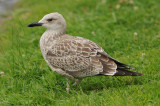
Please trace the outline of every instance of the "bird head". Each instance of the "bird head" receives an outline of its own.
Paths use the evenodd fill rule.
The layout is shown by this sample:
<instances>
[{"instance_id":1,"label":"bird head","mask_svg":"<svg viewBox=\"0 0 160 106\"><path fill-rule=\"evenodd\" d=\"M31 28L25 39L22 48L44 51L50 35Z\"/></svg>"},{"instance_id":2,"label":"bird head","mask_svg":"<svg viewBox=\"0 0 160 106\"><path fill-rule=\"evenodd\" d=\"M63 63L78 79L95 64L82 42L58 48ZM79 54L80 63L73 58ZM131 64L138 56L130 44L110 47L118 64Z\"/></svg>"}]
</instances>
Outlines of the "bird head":
<instances>
[{"instance_id":1,"label":"bird head","mask_svg":"<svg viewBox=\"0 0 160 106\"><path fill-rule=\"evenodd\" d=\"M57 12L53 13L51 13L44 16L40 21L36 22L34 22L28 25L28 27L42 26L48 29L49 30L55 30L53 31L62 30L66 30L66 24L65 20L62 15Z\"/></svg>"}]
</instances>

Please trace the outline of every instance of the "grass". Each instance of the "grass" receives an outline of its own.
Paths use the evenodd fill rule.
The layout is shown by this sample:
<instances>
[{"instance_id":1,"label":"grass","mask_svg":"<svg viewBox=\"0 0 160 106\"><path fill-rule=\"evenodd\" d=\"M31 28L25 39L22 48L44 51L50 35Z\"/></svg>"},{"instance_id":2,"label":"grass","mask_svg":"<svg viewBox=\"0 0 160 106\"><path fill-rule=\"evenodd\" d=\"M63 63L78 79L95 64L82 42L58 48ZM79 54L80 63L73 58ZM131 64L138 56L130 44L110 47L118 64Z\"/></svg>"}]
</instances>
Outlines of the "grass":
<instances>
[{"instance_id":1,"label":"grass","mask_svg":"<svg viewBox=\"0 0 160 106\"><path fill-rule=\"evenodd\" d=\"M17 3L13 12L9 15L10 19L3 22L0 32L0 72L4 72L4 76L0 75L0 106L11 105L64 105L68 106L72 105L85 106L92 105L90 106L109 105L127 105L131 106L148 105L156 106L160 105L160 37L160 16L159 12L160 8L160 2L157 0L135 0L133 5L130 4L128 0L124 3L120 4L120 8L116 5L119 4L117 0L75 0L76 1L70 0L22 0ZM42 57L39 46L39 41L40 37L45 30L44 28L28 28L27 25L32 22L40 20L44 15L56 11L57 11L65 17L67 24L67 33L76 36L84 37L93 41L102 46L107 53L120 61L135 67L136 68L132 70L145 74L140 77L117 77L119 78L103 76L85 78L79 86L75 87L71 87L71 93L67 94L65 90L66 84L65 78L52 71L48 66ZM137 36L133 33L137 32Z\"/></svg>"}]
</instances>

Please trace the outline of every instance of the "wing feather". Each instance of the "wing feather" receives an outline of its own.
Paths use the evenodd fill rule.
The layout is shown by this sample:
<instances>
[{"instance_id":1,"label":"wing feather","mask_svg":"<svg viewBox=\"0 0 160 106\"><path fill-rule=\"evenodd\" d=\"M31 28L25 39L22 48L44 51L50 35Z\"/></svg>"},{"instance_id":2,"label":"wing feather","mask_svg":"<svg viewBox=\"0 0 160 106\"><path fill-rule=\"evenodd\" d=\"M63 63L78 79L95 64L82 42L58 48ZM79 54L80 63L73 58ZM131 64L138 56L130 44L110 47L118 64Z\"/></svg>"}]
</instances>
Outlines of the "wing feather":
<instances>
[{"instance_id":1,"label":"wing feather","mask_svg":"<svg viewBox=\"0 0 160 106\"><path fill-rule=\"evenodd\" d=\"M76 72L84 70L89 71L96 71L96 74L110 75L114 75L116 72L117 66L115 62L109 57L106 54L102 48L93 42L87 39L79 37L71 37L73 38L65 39L59 39L58 43L57 43L53 45L51 50L48 50L47 55L48 56L46 56L50 63L50 64L54 66L65 70L69 72Z\"/></svg>"},{"instance_id":2,"label":"wing feather","mask_svg":"<svg viewBox=\"0 0 160 106\"><path fill-rule=\"evenodd\" d=\"M84 70L90 67L93 65L91 57L96 57L97 53L97 52L99 48L97 45L90 41L86 39L79 37L74 37L71 39L62 39L57 42L59 43L54 44L51 48L53 49L48 50L47 55L47 60L49 60L50 64L56 67L61 68L68 71L79 71ZM99 61L99 63L98 66L100 63Z\"/></svg>"}]
</instances>

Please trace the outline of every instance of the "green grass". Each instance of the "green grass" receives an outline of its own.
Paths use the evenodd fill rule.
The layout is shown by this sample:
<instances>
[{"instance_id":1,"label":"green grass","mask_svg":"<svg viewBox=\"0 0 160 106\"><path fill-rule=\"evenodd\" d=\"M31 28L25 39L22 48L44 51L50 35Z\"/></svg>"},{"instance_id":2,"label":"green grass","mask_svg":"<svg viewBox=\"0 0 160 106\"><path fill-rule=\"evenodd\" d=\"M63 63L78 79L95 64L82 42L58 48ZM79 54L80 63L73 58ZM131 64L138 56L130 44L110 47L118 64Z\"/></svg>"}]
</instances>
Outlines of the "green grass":
<instances>
[{"instance_id":1,"label":"green grass","mask_svg":"<svg viewBox=\"0 0 160 106\"><path fill-rule=\"evenodd\" d=\"M160 105L160 13L159 15L160 8L160 4L159 0L134 0L134 4L125 3L121 4L120 8L116 10L116 5L118 4L118 0L76 0L75 1L71 0L22 0L16 4L14 11L9 15L10 19L3 22L0 33L0 72L4 72L5 76L0 76L0 106L7 105L68 105L66 106L75 105L82 106L117 105L127 105L131 106L148 105L156 106ZM103 76L85 78L79 86L75 87L71 87L71 91L68 95L65 90L66 84L65 78L52 71L48 66L42 57L39 46L39 41L40 37L45 30L44 28L28 28L27 25L32 22L40 20L44 15L55 11L59 12L65 17L67 24L67 33L76 36L84 37L93 41L102 46L107 53L120 61L135 67L136 68L132 70L145 74L140 77L117 77L119 78ZM139 7L137 11L134 10L135 7ZM139 35L134 36L135 31Z\"/></svg>"}]
</instances>

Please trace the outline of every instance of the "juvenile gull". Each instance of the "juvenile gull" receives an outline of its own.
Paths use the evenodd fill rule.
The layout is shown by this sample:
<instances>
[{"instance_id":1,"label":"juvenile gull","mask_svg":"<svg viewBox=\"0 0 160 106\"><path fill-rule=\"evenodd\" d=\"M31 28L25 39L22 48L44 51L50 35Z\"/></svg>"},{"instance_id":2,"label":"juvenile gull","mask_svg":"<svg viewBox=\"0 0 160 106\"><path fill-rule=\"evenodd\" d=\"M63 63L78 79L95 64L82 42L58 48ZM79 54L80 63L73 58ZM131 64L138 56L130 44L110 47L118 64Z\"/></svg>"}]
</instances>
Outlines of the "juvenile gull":
<instances>
[{"instance_id":1,"label":"juvenile gull","mask_svg":"<svg viewBox=\"0 0 160 106\"><path fill-rule=\"evenodd\" d=\"M116 60L110 56L99 46L95 43L87 39L81 37L77 37L66 34L66 24L65 20L62 15L56 12L55 13L51 13L44 16L40 21L32 23L28 25L29 27L40 26L46 27L47 29L43 34L41 37L40 42L40 46L42 54L45 60L52 70L65 77L66 77L67 81L67 87L66 89L68 93L69 91L69 80L79 79L74 83L74 85L79 84L84 77L91 76L99 75L112 76L141 76L142 74L140 73L128 71L128 69L132 69L129 66Z\"/></svg>"}]
</instances>

